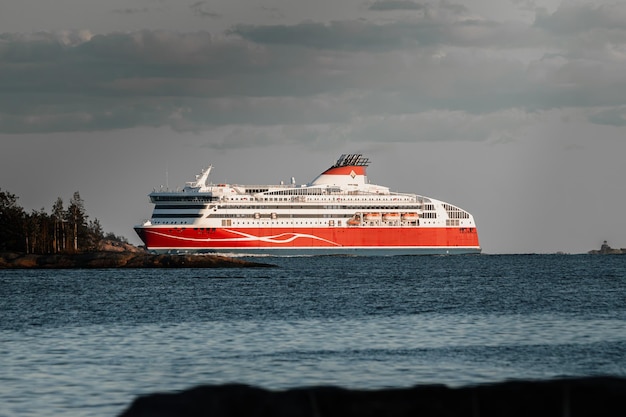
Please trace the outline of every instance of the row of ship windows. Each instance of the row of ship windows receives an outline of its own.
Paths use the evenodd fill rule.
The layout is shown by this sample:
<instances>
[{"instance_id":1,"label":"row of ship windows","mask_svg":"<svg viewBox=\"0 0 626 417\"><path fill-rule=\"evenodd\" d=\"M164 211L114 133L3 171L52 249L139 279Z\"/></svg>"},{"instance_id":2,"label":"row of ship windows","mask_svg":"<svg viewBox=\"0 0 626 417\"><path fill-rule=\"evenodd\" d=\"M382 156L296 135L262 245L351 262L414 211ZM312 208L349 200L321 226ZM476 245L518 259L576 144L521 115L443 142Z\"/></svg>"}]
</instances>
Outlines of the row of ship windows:
<instances>
[{"instance_id":1,"label":"row of ship windows","mask_svg":"<svg viewBox=\"0 0 626 417\"><path fill-rule=\"evenodd\" d=\"M267 192L266 196L267 195L287 195L291 196L298 195L318 195L329 194L332 192L338 192L341 190L338 188L327 189L313 188L301 188L299 189L292 189L282 190Z\"/></svg>"},{"instance_id":2,"label":"row of ship windows","mask_svg":"<svg viewBox=\"0 0 626 417\"><path fill-rule=\"evenodd\" d=\"M285 201L283 202L300 200L321 201L333 199L348 201L407 201L412 197L399 197L387 196L383 197L359 196L351 196L345 197L344 194L334 195L330 197L315 197L307 198L304 196L316 196L324 194L322 193L316 193L312 194L302 194L297 197L243 197L239 196L235 197L224 197L223 200L232 201ZM189 197L182 196L151 196L153 202L187 202L191 203L198 202L213 202L218 201L222 198L215 196Z\"/></svg>"},{"instance_id":3,"label":"row of ship windows","mask_svg":"<svg viewBox=\"0 0 626 417\"><path fill-rule=\"evenodd\" d=\"M219 201L221 197L213 196L174 196L152 195L151 200L156 203L159 202L176 202L199 203L207 203ZM349 197L337 196L333 198L349 201L385 201L408 200L410 197L399 197L389 196L372 198L371 196L359 196ZM291 197L264 197L255 199L258 201L291 201ZM244 201L248 200L248 197L231 197L230 201ZM434 205L429 204L430 208L425 208L434 210ZM325 200L318 198L314 198L315 201Z\"/></svg>"},{"instance_id":4,"label":"row of ship windows","mask_svg":"<svg viewBox=\"0 0 626 417\"><path fill-rule=\"evenodd\" d=\"M154 209L161 210L170 210L193 209L201 210L206 208L225 209L273 210L284 209L307 210L333 209L358 210L387 210L410 211L414 211L422 209L420 205L414 205L376 206L370 205L366 206L360 205L359 206L353 205L339 205L335 204L333 205L261 205L223 205L210 207L206 205L156 205Z\"/></svg>"},{"instance_id":5,"label":"row of ship windows","mask_svg":"<svg viewBox=\"0 0 626 417\"><path fill-rule=\"evenodd\" d=\"M273 222L263 221L252 222L246 221L234 221L230 219L224 219L220 222L222 227L230 227L236 225L273 225L271 226L278 225L325 225L334 226L335 224L333 220L325 222L316 221L306 222L295 222L271 221ZM410 222L410 225L418 226L428 224L437 224L433 221L423 222L416 221L418 222ZM337 226L342 226L342 221L337 219ZM362 226L369 226L368 222L364 222Z\"/></svg>"},{"instance_id":6,"label":"row of ship windows","mask_svg":"<svg viewBox=\"0 0 626 417\"><path fill-rule=\"evenodd\" d=\"M266 221L269 219L261 219L256 221L234 221L230 219L222 219L222 226L245 225L279 225L277 224L286 225L315 225L328 224L334 220L324 221L313 221L309 222L301 221L279 221ZM170 225L187 225L194 223L190 221L154 221L153 224ZM437 224L437 221L418 221L416 222L407 222L408 224L417 225L415 226L430 224L430 225ZM341 226L343 220L337 220L337 225ZM366 226L370 224L370 222L364 222L363 225ZM392 223L397 225L397 221ZM210 229L209 227L204 229Z\"/></svg>"},{"instance_id":7,"label":"row of ship windows","mask_svg":"<svg viewBox=\"0 0 626 417\"><path fill-rule=\"evenodd\" d=\"M183 196L170 196L154 195L150 198L155 202L159 201L168 202L176 202L176 201L193 203L194 202L211 202L218 201L220 197L206 196L195 196L191 197Z\"/></svg>"},{"instance_id":8,"label":"row of ship windows","mask_svg":"<svg viewBox=\"0 0 626 417\"><path fill-rule=\"evenodd\" d=\"M151 218L174 218L172 217L181 218L198 218L202 217L202 214L196 213L153 213Z\"/></svg>"},{"instance_id":9,"label":"row of ship windows","mask_svg":"<svg viewBox=\"0 0 626 417\"><path fill-rule=\"evenodd\" d=\"M331 197L306 197L302 196L298 197L258 197L254 198L242 197L225 197L224 200L229 201L274 201L279 202L302 201L345 201L364 202L369 201L373 202L382 201L388 202L395 201L410 201L414 199L407 197L381 197L373 198L368 196L354 197L345 197L342 195L336 195Z\"/></svg>"},{"instance_id":10,"label":"row of ship windows","mask_svg":"<svg viewBox=\"0 0 626 417\"><path fill-rule=\"evenodd\" d=\"M451 205L447 203L443 203L442 205L444 209L445 209L447 213L449 218L456 219L470 218L469 213L468 213L461 209L455 206Z\"/></svg>"},{"instance_id":11,"label":"row of ship windows","mask_svg":"<svg viewBox=\"0 0 626 417\"><path fill-rule=\"evenodd\" d=\"M262 218L273 218L271 219L279 218L335 218L339 216L330 214L289 214L269 213L260 214L262 213L246 214L236 214L216 213L209 216L213 218L253 218L257 219ZM161 213L154 213L151 218L201 218L203 214L193 213L169 213L165 214ZM433 219L437 218L436 213L424 213L419 217ZM343 217L348 218L353 216L352 214L348 214Z\"/></svg>"},{"instance_id":12,"label":"row of ship windows","mask_svg":"<svg viewBox=\"0 0 626 417\"><path fill-rule=\"evenodd\" d=\"M448 212L448 217L455 219L465 219L469 218L469 214L467 212L461 211L451 211L453 212Z\"/></svg>"},{"instance_id":13,"label":"row of ship windows","mask_svg":"<svg viewBox=\"0 0 626 417\"><path fill-rule=\"evenodd\" d=\"M155 210L173 210L192 209L201 210L205 209L209 206L205 204L188 204L166 205L161 205L157 204L155 207Z\"/></svg>"}]
</instances>

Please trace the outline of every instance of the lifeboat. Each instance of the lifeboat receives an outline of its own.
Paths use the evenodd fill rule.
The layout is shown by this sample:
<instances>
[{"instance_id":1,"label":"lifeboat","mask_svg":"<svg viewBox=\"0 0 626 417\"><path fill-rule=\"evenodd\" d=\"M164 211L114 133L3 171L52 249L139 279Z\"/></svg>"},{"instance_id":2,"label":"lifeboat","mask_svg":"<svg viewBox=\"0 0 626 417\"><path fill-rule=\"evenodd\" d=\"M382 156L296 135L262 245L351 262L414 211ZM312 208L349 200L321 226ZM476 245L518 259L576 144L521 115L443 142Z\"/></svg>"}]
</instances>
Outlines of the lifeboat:
<instances>
[{"instance_id":1,"label":"lifeboat","mask_svg":"<svg viewBox=\"0 0 626 417\"><path fill-rule=\"evenodd\" d=\"M365 221L376 221L381 220L381 214L379 213L365 213L364 216Z\"/></svg>"},{"instance_id":2,"label":"lifeboat","mask_svg":"<svg viewBox=\"0 0 626 417\"><path fill-rule=\"evenodd\" d=\"M388 221L395 221L400 219L400 214L398 213L384 213L383 216L383 220Z\"/></svg>"},{"instance_id":3,"label":"lifeboat","mask_svg":"<svg viewBox=\"0 0 626 417\"><path fill-rule=\"evenodd\" d=\"M416 221L420 218L419 217L418 213L404 213L402 216L402 220L407 221Z\"/></svg>"},{"instance_id":4,"label":"lifeboat","mask_svg":"<svg viewBox=\"0 0 626 417\"><path fill-rule=\"evenodd\" d=\"M356 226L361 224L361 218L360 214L355 214L354 216L347 221L347 224L351 226Z\"/></svg>"}]
</instances>

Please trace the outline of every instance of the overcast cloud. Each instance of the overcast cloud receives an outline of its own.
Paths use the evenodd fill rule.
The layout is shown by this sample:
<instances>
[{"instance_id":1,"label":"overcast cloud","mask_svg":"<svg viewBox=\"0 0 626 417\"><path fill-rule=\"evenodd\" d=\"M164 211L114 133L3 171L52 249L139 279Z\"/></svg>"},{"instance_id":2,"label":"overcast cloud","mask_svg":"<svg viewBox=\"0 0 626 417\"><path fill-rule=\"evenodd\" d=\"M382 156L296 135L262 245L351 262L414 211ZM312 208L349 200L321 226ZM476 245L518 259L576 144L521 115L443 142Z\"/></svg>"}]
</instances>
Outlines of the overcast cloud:
<instances>
[{"instance_id":1,"label":"overcast cloud","mask_svg":"<svg viewBox=\"0 0 626 417\"><path fill-rule=\"evenodd\" d=\"M314 7L308 2L281 0L255 4L243 1L185 2L142 0L126 2L6 0L0 12L0 118L0 188L15 193L29 210L50 207L58 195L66 199L79 190L91 214L102 221L104 228L137 241L131 226L151 214L146 194L161 183L166 169L170 185L181 185L208 162L234 182L276 181L296 175L305 183L344 152L364 152L371 158L370 181L400 190L429 195L466 208L475 215L485 253L587 251L608 238L610 244L626 247L626 223L623 219L626 136L626 2L491 1L323 0Z\"/></svg>"}]
</instances>

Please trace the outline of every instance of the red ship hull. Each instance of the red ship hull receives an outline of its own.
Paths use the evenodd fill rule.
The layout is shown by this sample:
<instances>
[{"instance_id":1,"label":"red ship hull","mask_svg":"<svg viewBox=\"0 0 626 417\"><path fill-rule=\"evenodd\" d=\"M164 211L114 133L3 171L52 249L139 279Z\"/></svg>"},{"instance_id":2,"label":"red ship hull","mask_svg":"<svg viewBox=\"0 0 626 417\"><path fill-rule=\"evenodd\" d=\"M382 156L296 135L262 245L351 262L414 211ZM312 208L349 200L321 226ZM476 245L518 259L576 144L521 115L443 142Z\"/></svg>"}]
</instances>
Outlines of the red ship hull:
<instances>
[{"instance_id":1,"label":"red ship hull","mask_svg":"<svg viewBox=\"0 0 626 417\"><path fill-rule=\"evenodd\" d=\"M301 228L278 227L274 228L261 227L255 228L212 228L161 226L136 226L136 231L149 250L157 252L213 252L217 253L326 254L358 253L371 254L444 254L481 253L476 228L397 227Z\"/></svg>"}]
</instances>

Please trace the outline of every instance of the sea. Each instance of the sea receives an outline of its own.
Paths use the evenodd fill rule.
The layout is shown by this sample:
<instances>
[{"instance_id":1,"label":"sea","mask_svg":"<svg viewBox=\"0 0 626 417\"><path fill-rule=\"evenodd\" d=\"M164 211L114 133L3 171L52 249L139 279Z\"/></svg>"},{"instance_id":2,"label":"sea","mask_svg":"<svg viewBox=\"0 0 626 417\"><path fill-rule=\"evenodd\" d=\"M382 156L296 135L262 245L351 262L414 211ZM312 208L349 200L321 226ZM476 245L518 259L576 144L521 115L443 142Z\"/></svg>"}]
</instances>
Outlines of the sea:
<instances>
[{"instance_id":1,"label":"sea","mask_svg":"<svg viewBox=\"0 0 626 417\"><path fill-rule=\"evenodd\" d=\"M319 385L372 389L434 384L458 387L515 380L543 380L566 377L603 376L626 377L626 256L549 254L483 255L462 256L415 256L361 257L357 256L257 257L248 260L275 265L271 268L0 270L0 416L118 416L140 395L158 392L173 392L205 384L241 383L274 390Z\"/></svg>"}]
</instances>

